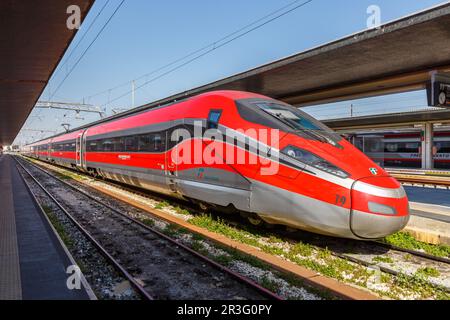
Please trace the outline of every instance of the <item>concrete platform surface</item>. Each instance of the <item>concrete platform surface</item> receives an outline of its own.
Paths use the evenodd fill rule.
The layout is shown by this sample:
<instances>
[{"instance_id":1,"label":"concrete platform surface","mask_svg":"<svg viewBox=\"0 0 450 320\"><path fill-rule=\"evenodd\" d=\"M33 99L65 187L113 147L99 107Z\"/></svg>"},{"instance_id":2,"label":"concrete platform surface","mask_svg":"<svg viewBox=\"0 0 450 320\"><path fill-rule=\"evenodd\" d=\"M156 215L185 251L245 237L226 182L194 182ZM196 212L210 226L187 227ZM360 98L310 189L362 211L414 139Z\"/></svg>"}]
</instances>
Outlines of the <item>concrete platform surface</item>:
<instances>
[{"instance_id":1,"label":"concrete platform surface","mask_svg":"<svg viewBox=\"0 0 450 320\"><path fill-rule=\"evenodd\" d=\"M11 156L5 155L0 158L0 300L84 300L90 298L83 286L81 290L68 290L66 283L69 275L65 273L68 266L72 265L71 261L47 220L41 213L25 185L16 167L15 162Z\"/></svg>"},{"instance_id":2,"label":"concrete platform surface","mask_svg":"<svg viewBox=\"0 0 450 320\"><path fill-rule=\"evenodd\" d=\"M420 203L410 202L411 214L419 217L426 218L447 223L450 223L450 207Z\"/></svg>"},{"instance_id":3,"label":"concrete platform surface","mask_svg":"<svg viewBox=\"0 0 450 320\"><path fill-rule=\"evenodd\" d=\"M410 201L410 202L437 205L446 207L450 207L450 190L444 189L432 188L418 187L414 187L406 186L404 187Z\"/></svg>"},{"instance_id":4,"label":"concrete platform surface","mask_svg":"<svg viewBox=\"0 0 450 320\"><path fill-rule=\"evenodd\" d=\"M450 225L448 222L444 222L418 216L413 215L404 230L414 236L417 240L433 244L443 244L450 245Z\"/></svg>"},{"instance_id":5,"label":"concrete platform surface","mask_svg":"<svg viewBox=\"0 0 450 320\"><path fill-rule=\"evenodd\" d=\"M434 244L443 244L450 245L450 190L433 188L419 187L414 187L404 186L410 201L411 214L411 218L405 229L408 233L412 234L415 238L421 241Z\"/></svg>"}]
</instances>

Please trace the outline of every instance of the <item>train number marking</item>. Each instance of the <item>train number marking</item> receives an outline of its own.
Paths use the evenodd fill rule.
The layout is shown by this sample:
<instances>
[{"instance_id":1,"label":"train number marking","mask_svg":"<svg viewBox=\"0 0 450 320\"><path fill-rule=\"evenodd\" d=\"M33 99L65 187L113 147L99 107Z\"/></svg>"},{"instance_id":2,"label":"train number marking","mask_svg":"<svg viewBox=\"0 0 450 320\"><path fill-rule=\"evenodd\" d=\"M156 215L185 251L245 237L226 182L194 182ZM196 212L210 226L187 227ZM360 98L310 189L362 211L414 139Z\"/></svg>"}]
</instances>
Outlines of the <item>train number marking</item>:
<instances>
[{"instance_id":1,"label":"train number marking","mask_svg":"<svg viewBox=\"0 0 450 320\"><path fill-rule=\"evenodd\" d=\"M347 200L345 196L341 196L337 194L336 197L336 202L335 200L336 205L343 206L344 206Z\"/></svg>"}]
</instances>

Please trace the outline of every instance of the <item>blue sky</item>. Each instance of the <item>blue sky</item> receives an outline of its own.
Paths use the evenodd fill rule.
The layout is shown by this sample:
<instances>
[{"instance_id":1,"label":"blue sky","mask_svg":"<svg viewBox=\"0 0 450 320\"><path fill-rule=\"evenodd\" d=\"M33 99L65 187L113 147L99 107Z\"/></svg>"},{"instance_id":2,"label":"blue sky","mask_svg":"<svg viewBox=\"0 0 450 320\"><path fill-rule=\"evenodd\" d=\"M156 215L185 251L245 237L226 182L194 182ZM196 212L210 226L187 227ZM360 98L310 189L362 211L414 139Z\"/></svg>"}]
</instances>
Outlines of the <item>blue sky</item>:
<instances>
[{"instance_id":1,"label":"blue sky","mask_svg":"<svg viewBox=\"0 0 450 320\"><path fill-rule=\"evenodd\" d=\"M123 6L58 92L52 93L72 65L92 40L121 0L111 0L107 7L76 51L67 59L93 19L107 0L97 0L62 62L68 62L55 73L40 100L47 100L53 94L52 101L83 102L104 106L108 102L108 93L89 98L88 97L136 78L208 44L277 9L292 2L294 0L229 0L225 1L197 0L186 1L178 0L159 1L139 0L126 0ZM389 21L438 4L443 1L423 0L313 0L311 3L263 27L152 83L136 92L136 106L249 69L342 37L366 28L367 7L373 4L380 6L382 23ZM85 120L75 119L74 112L69 112L39 109L33 112L25 127L29 129L40 129L62 131L61 122L69 122L73 127L98 119L98 115L90 114L81 115ZM354 102L356 112L363 113L370 109L388 109L424 105L426 96L422 91L397 97L384 97ZM344 115L350 102L306 110L321 118ZM131 94L108 107L107 112L111 114L111 108L131 108ZM23 132L16 142L30 141L37 137L42 138L46 133ZM112 99L131 89L131 83L112 91L109 95Z\"/></svg>"}]
</instances>

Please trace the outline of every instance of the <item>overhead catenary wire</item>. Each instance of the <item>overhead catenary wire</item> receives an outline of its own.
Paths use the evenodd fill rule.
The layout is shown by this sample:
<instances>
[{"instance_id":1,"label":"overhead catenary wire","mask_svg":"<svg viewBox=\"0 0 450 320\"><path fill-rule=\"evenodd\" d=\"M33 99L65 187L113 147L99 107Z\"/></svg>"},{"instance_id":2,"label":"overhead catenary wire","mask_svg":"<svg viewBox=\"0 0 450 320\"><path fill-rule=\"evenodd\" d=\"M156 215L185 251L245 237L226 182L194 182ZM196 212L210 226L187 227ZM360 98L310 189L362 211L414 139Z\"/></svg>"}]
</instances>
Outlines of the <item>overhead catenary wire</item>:
<instances>
[{"instance_id":1,"label":"overhead catenary wire","mask_svg":"<svg viewBox=\"0 0 450 320\"><path fill-rule=\"evenodd\" d=\"M50 100L52 99L54 95L55 95L75 69L86 54L109 24L110 22L117 13L119 10L123 5L125 1L126 0L122 0L111 15L92 41L79 58L67 74L59 84L50 96Z\"/></svg>"},{"instance_id":2,"label":"overhead catenary wire","mask_svg":"<svg viewBox=\"0 0 450 320\"><path fill-rule=\"evenodd\" d=\"M103 6L92 21L87 29L83 34L83 35L77 43L75 47L71 50L70 54L65 59L62 65L58 68L53 76L54 78L58 73L59 71L63 70L64 66L70 61L70 59L75 52L83 41L94 25L109 3L110 3L110 0L107 0ZM49 100L50 102L52 96L50 88L50 83L48 88L49 94ZM43 110L39 110L39 114L37 115L41 115L42 111ZM54 93L53 93L53 97L59 97Z\"/></svg>"},{"instance_id":3,"label":"overhead catenary wire","mask_svg":"<svg viewBox=\"0 0 450 320\"><path fill-rule=\"evenodd\" d=\"M278 15L246 31L236 35L230 39L220 44L214 46L210 49L204 52L173 68L151 79L136 87L135 90L136 91L153 82L181 68L193 62L214 51L258 29L302 7L312 2L314 0L307 0L286 11L285 11ZM129 95L132 91L131 90L111 100L110 99L110 103L114 102L123 98ZM106 104L101 105L106 107Z\"/></svg>"},{"instance_id":4,"label":"overhead catenary wire","mask_svg":"<svg viewBox=\"0 0 450 320\"><path fill-rule=\"evenodd\" d=\"M98 96L102 95L131 84L134 81L138 81L161 71L201 52L211 47L215 47L218 43L222 42L231 37L274 15L300 2L302 0L296 0L256 20L221 38L186 55L182 57L178 58L139 77L120 84L116 86L102 91L91 95L84 98L83 100L88 100ZM305 2L302 6L312 1L313 0ZM298 8L296 7L294 10Z\"/></svg>"},{"instance_id":5,"label":"overhead catenary wire","mask_svg":"<svg viewBox=\"0 0 450 320\"><path fill-rule=\"evenodd\" d=\"M64 67L69 61L72 56L76 51L87 35L90 31L97 20L110 2L110 0L107 0L88 27L86 31L85 31L80 39L67 57L63 63L58 69L55 74L57 74L61 69L62 71Z\"/></svg>"}]
</instances>

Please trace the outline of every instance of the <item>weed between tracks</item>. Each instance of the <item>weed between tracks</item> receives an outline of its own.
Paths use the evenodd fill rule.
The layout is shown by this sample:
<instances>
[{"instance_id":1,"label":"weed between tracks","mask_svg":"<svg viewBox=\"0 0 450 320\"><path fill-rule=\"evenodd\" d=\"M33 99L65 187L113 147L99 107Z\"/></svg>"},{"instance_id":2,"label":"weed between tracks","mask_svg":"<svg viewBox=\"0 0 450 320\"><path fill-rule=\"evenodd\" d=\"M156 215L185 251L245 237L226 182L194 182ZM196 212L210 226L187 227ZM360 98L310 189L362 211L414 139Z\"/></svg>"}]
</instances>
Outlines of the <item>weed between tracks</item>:
<instances>
[{"instance_id":1,"label":"weed between tracks","mask_svg":"<svg viewBox=\"0 0 450 320\"><path fill-rule=\"evenodd\" d=\"M42 207L45 213L49 219L51 223L59 235L64 244L66 245L69 250L73 250L74 244L74 243L57 217L53 212L52 208L51 207L46 205L42 205Z\"/></svg>"},{"instance_id":2,"label":"weed between tracks","mask_svg":"<svg viewBox=\"0 0 450 320\"><path fill-rule=\"evenodd\" d=\"M421 268L416 271L416 275L421 276L425 278L432 277L436 277L440 276L440 272L434 268L430 267L424 267L426 268Z\"/></svg>"},{"instance_id":3,"label":"weed between tracks","mask_svg":"<svg viewBox=\"0 0 450 320\"><path fill-rule=\"evenodd\" d=\"M372 259L373 262L387 263L391 264L395 262L394 261L393 259L389 257L377 256Z\"/></svg>"},{"instance_id":4,"label":"weed between tracks","mask_svg":"<svg viewBox=\"0 0 450 320\"><path fill-rule=\"evenodd\" d=\"M171 205L168 202L164 201L159 203L155 206L155 209L159 209L160 210L165 208Z\"/></svg>"},{"instance_id":5,"label":"weed between tracks","mask_svg":"<svg viewBox=\"0 0 450 320\"><path fill-rule=\"evenodd\" d=\"M412 250L420 250L432 255L440 257L450 257L450 246L444 245L433 245L418 241L414 237L409 234L405 232L399 232L394 234L383 239L383 242L399 247Z\"/></svg>"},{"instance_id":6,"label":"weed between tracks","mask_svg":"<svg viewBox=\"0 0 450 320\"><path fill-rule=\"evenodd\" d=\"M291 243L282 240L273 235L267 237L231 226L221 219L206 215L202 215L189 219L190 223L216 233L224 235L233 240L256 247L264 252L278 256L326 276L345 282L352 283L369 289L383 296L395 299L450 299L449 295L442 289L435 287L425 280L427 276L438 276L431 269L423 270L412 276L404 275L397 277L377 271L371 270L365 267L334 256L327 248L323 249L301 242ZM392 259L388 257L375 257L374 262L394 263Z\"/></svg>"}]
</instances>

